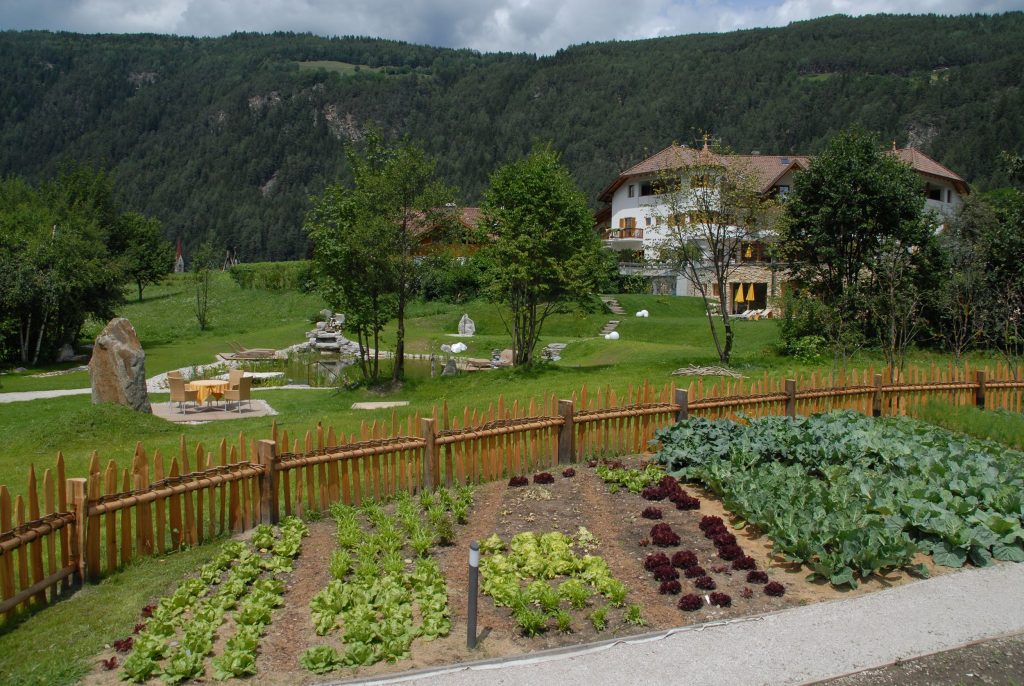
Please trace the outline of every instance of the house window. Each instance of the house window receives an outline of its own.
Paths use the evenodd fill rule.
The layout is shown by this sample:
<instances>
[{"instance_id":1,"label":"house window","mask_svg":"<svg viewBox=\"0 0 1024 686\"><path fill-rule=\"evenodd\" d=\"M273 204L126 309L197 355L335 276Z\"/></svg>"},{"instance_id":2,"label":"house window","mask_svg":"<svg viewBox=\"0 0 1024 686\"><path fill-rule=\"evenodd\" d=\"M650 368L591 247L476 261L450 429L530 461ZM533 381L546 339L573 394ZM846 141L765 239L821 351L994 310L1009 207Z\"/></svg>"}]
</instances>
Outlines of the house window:
<instances>
[{"instance_id":1,"label":"house window","mask_svg":"<svg viewBox=\"0 0 1024 686\"><path fill-rule=\"evenodd\" d=\"M636 228L636 217L625 217L619 219L619 228L622 229L624 228L629 229Z\"/></svg>"},{"instance_id":2,"label":"house window","mask_svg":"<svg viewBox=\"0 0 1024 686\"><path fill-rule=\"evenodd\" d=\"M952 197L951 190L947 188L946 193L946 200L947 204L952 202Z\"/></svg>"},{"instance_id":3,"label":"house window","mask_svg":"<svg viewBox=\"0 0 1024 686\"><path fill-rule=\"evenodd\" d=\"M790 185L779 185L775 187L779 201L784 201L788 195L790 191Z\"/></svg>"},{"instance_id":4,"label":"house window","mask_svg":"<svg viewBox=\"0 0 1024 686\"><path fill-rule=\"evenodd\" d=\"M713 283L712 286L712 295L715 297L720 297L720 287L718 283Z\"/></svg>"},{"instance_id":5,"label":"house window","mask_svg":"<svg viewBox=\"0 0 1024 686\"><path fill-rule=\"evenodd\" d=\"M652 182L648 181L643 181L640 186L640 193L641 197L654 195L654 191Z\"/></svg>"},{"instance_id":6,"label":"house window","mask_svg":"<svg viewBox=\"0 0 1024 686\"><path fill-rule=\"evenodd\" d=\"M937 188L932 188L930 187L926 189L927 198L930 200L942 202L942 190Z\"/></svg>"},{"instance_id":7,"label":"house window","mask_svg":"<svg viewBox=\"0 0 1024 686\"><path fill-rule=\"evenodd\" d=\"M628 197L631 198L635 197L635 186L634 184L630 184L629 186L628 184Z\"/></svg>"},{"instance_id":8,"label":"house window","mask_svg":"<svg viewBox=\"0 0 1024 686\"><path fill-rule=\"evenodd\" d=\"M645 217L645 226L651 226L652 220L650 216L646 216L648 217Z\"/></svg>"}]
</instances>

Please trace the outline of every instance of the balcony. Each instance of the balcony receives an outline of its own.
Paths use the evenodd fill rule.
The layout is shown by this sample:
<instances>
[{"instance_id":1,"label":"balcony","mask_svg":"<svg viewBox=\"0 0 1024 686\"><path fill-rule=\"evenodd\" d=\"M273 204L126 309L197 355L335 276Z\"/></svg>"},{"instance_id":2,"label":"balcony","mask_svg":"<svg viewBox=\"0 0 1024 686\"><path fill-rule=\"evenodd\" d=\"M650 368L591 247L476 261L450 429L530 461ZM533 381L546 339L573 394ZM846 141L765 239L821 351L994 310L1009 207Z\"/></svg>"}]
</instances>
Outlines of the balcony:
<instances>
[{"instance_id":1,"label":"balcony","mask_svg":"<svg viewBox=\"0 0 1024 686\"><path fill-rule=\"evenodd\" d=\"M617 250L639 250L643 248L643 244L644 228L615 228L603 230L601 238L604 242L605 246Z\"/></svg>"}]
</instances>

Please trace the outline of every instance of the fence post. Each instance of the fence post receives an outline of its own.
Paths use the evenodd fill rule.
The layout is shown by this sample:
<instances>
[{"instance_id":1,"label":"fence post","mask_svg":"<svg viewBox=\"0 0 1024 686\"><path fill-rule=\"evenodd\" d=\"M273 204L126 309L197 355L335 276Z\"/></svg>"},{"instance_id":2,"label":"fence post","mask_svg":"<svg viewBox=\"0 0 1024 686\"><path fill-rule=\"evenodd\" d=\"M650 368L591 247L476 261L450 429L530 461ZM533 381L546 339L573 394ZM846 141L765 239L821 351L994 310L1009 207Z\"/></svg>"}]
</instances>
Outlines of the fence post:
<instances>
[{"instance_id":1,"label":"fence post","mask_svg":"<svg viewBox=\"0 0 1024 686\"><path fill-rule=\"evenodd\" d=\"M679 409L677 413L677 423L688 419L689 414L688 401L688 389L678 388L675 391L675 404L679 406Z\"/></svg>"},{"instance_id":2,"label":"fence post","mask_svg":"<svg viewBox=\"0 0 1024 686\"><path fill-rule=\"evenodd\" d=\"M279 523L279 516L277 469L276 443L271 440L260 440L257 447L258 462L263 468L263 472L259 479L260 483L260 516L263 523L275 524Z\"/></svg>"},{"instance_id":3,"label":"fence post","mask_svg":"<svg viewBox=\"0 0 1024 686\"><path fill-rule=\"evenodd\" d=\"M71 578L73 584L80 585L85 580L82 553L85 547L86 515L86 478L67 478L66 483L71 505L71 510L75 515L75 521L69 532L70 562L76 569L76 575Z\"/></svg>"},{"instance_id":4,"label":"fence post","mask_svg":"<svg viewBox=\"0 0 1024 686\"><path fill-rule=\"evenodd\" d=\"M565 421L559 429L558 442L558 460L559 464L571 464L574 460L574 439L575 435L574 424L574 404L572 400L558 400L558 408L559 416Z\"/></svg>"},{"instance_id":5,"label":"fence post","mask_svg":"<svg viewBox=\"0 0 1024 686\"><path fill-rule=\"evenodd\" d=\"M98 503L100 496L100 473L93 473L88 479L87 492L83 509L85 528L83 555L83 560L85 568L85 579L91 583L96 583L101 579L100 554L101 518L99 514L90 515L89 510Z\"/></svg>"},{"instance_id":6,"label":"fence post","mask_svg":"<svg viewBox=\"0 0 1024 686\"><path fill-rule=\"evenodd\" d=\"M882 388L883 378L882 374L876 373L873 379L875 389L874 392L872 402L872 417L881 417L883 404Z\"/></svg>"},{"instance_id":7,"label":"fence post","mask_svg":"<svg viewBox=\"0 0 1024 686\"><path fill-rule=\"evenodd\" d=\"M438 486L439 480L440 463L439 456L435 442L436 437L435 430L436 419L431 418L421 418L421 429L425 442L423 459L424 479L424 488L427 490L433 490Z\"/></svg>"},{"instance_id":8,"label":"fence post","mask_svg":"<svg viewBox=\"0 0 1024 686\"><path fill-rule=\"evenodd\" d=\"M796 412L796 381L793 379L785 379L786 407L786 415L791 418L795 418Z\"/></svg>"},{"instance_id":9,"label":"fence post","mask_svg":"<svg viewBox=\"0 0 1024 686\"><path fill-rule=\"evenodd\" d=\"M976 390L976 396L975 400L977 409L985 410L986 392L986 373L983 369L976 371L976 382L978 386Z\"/></svg>"}]
</instances>

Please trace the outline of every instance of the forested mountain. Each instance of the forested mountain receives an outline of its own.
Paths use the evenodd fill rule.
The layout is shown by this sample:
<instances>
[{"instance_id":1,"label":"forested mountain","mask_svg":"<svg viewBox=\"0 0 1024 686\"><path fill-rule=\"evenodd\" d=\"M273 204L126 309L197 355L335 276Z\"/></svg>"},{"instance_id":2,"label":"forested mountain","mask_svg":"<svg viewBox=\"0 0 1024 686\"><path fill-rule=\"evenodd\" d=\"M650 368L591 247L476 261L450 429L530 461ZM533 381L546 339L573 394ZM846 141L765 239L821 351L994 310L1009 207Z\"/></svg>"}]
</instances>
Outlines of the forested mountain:
<instances>
[{"instance_id":1,"label":"forested mountain","mask_svg":"<svg viewBox=\"0 0 1024 686\"><path fill-rule=\"evenodd\" d=\"M465 202L475 204L494 166L526 154L535 140L552 141L591 198L622 169L674 141L693 144L707 130L736 151L814 154L838 130L857 122L902 145L916 145L983 189L1006 183L994 162L1000 150L1024 151L1024 13L993 16L918 16L830 17L772 29L573 46L548 57L442 49L382 40L287 34L236 34L219 39L151 35L87 35L41 32L0 32L0 173L36 181L54 174L62 161L72 159L109 169L125 207L161 218L168 238L182 237L190 249L211 233L244 260L303 257L309 248L300 226L310 196L344 171L343 143L375 124L390 137L408 136L437 158L443 178L458 187Z\"/></svg>"}]
</instances>

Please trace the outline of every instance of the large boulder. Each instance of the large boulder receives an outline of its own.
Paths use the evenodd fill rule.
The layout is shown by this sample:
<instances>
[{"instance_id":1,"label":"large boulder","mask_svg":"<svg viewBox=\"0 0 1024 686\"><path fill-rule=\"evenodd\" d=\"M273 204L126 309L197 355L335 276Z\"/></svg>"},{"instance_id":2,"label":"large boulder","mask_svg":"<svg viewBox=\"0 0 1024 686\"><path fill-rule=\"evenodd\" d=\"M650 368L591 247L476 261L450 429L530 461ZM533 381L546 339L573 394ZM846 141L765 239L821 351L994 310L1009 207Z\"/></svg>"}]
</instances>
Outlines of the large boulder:
<instances>
[{"instance_id":1,"label":"large boulder","mask_svg":"<svg viewBox=\"0 0 1024 686\"><path fill-rule=\"evenodd\" d=\"M475 322L469 317L468 313L465 313L460 320L458 327L458 334L465 336L471 336L475 335Z\"/></svg>"},{"instance_id":2,"label":"large boulder","mask_svg":"<svg viewBox=\"0 0 1024 686\"><path fill-rule=\"evenodd\" d=\"M96 339L89 365L93 403L112 402L128 406L137 411L149 413L151 408L148 398L145 374L145 355L133 326L126 318L116 318L111 320Z\"/></svg>"}]
</instances>

